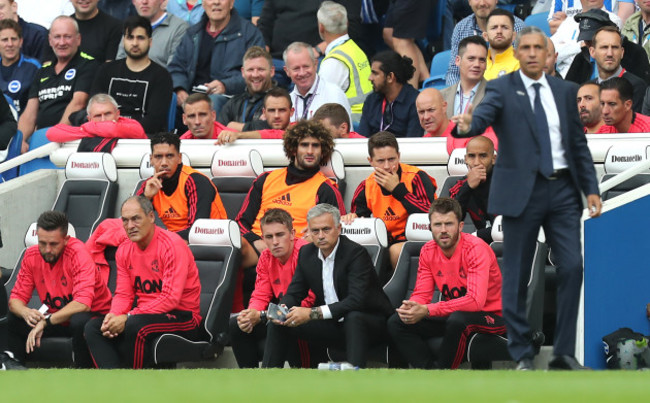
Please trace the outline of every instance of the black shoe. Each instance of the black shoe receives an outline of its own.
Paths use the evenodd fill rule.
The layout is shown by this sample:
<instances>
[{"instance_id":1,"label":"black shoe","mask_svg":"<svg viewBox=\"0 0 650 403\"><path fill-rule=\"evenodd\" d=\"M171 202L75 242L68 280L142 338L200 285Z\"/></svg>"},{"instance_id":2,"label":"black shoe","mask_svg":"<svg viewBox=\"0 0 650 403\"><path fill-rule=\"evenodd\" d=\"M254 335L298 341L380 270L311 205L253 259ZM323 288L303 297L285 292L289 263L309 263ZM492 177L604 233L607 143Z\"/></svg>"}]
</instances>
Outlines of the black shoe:
<instances>
[{"instance_id":1,"label":"black shoe","mask_svg":"<svg viewBox=\"0 0 650 403\"><path fill-rule=\"evenodd\" d=\"M590 370L591 368L579 364L575 358L571 356L567 355L563 355L559 356L555 356L549 363L549 370Z\"/></svg>"},{"instance_id":2,"label":"black shoe","mask_svg":"<svg viewBox=\"0 0 650 403\"><path fill-rule=\"evenodd\" d=\"M518 371L529 371L534 370L533 360L529 358L522 358L524 359L519 360L517 364L516 369Z\"/></svg>"},{"instance_id":3,"label":"black shoe","mask_svg":"<svg viewBox=\"0 0 650 403\"><path fill-rule=\"evenodd\" d=\"M4 353L0 353L0 370L26 370L27 368L20 363L20 362L13 358L13 354L6 352L2 352Z\"/></svg>"}]
</instances>

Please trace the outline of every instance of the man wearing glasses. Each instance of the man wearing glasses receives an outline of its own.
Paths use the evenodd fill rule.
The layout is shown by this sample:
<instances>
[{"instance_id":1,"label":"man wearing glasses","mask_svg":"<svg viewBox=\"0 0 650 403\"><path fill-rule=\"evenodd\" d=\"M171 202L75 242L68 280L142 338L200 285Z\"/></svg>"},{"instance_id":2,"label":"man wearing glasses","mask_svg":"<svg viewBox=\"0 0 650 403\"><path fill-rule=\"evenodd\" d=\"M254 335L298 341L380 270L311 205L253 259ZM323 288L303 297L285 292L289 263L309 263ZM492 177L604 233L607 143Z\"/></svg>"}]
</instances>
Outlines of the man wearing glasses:
<instances>
[{"instance_id":1,"label":"man wearing glasses","mask_svg":"<svg viewBox=\"0 0 650 403\"><path fill-rule=\"evenodd\" d=\"M362 115L358 132L362 135L368 137L380 131L389 131L397 137L422 137L423 131L419 124L415 103L419 92L408 83L415 71L412 60L393 51L385 51L377 54L371 59L371 71L369 79L372 83L373 93L369 95L364 103Z\"/></svg>"}]
</instances>

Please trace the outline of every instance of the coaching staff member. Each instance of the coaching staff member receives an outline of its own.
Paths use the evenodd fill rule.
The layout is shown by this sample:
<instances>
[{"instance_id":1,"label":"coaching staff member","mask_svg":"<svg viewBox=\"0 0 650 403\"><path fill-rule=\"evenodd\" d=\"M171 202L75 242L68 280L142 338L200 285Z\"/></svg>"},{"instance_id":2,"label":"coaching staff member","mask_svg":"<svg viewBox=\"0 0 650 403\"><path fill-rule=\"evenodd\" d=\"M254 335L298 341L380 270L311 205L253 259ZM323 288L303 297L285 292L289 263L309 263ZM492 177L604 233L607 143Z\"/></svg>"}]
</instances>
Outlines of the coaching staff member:
<instances>
[{"instance_id":1,"label":"coaching staff member","mask_svg":"<svg viewBox=\"0 0 650 403\"><path fill-rule=\"evenodd\" d=\"M307 214L308 227L313 243L305 246L300 251L294 276L281 302L291 309L285 322L269 324L262 367L283 367L287 356L287 350L295 337L324 346L335 346L346 349L347 361L358 367L365 367L368 349L386 333L386 319L393 311L389 300L382 290L370 258L365 248L341 235L340 213L337 207L324 203L312 207ZM311 288L315 296L314 308L299 306Z\"/></svg>"},{"instance_id":2,"label":"coaching staff member","mask_svg":"<svg viewBox=\"0 0 650 403\"><path fill-rule=\"evenodd\" d=\"M554 357L549 364L550 369L584 369L574 358L575 350L577 317L583 273L580 239L581 192L586 195L591 218L600 216L601 202L593 163L576 106L577 86L544 74L543 69L547 53L547 38L539 28L531 26L521 30L515 41L515 54L520 62L520 70L488 83L484 100L474 111L453 118L458 125L451 135L469 136L481 134L490 124L494 128L500 144L499 155L493 173L488 205L490 213L503 215L504 244L503 277L503 311L507 326L509 350L519 369L533 369L532 360L535 354L531 330L526 318L526 301L528 270L532 261L539 227L543 226L548 241L556 257L558 274L557 321L554 345Z\"/></svg>"},{"instance_id":3,"label":"coaching staff member","mask_svg":"<svg viewBox=\"0 0 650 403\"><path fill-rule=\"evenodd\" d=\"M154 211L152 203L144 196L132 196L122 204L121 215L123 226L129 239L119 246L116 254L117 274L117 285L109 313L103 318L97 318L87 322L84 333L93 359L98 368L116 368L125 367L138 368L149 367L154 363L149 342L164 333L173 333L193 340L199 336L200 312L200 285L198 271L191 252L185 241L176 234L158 227L154 223Z\"/></svg>"}]
</instances>

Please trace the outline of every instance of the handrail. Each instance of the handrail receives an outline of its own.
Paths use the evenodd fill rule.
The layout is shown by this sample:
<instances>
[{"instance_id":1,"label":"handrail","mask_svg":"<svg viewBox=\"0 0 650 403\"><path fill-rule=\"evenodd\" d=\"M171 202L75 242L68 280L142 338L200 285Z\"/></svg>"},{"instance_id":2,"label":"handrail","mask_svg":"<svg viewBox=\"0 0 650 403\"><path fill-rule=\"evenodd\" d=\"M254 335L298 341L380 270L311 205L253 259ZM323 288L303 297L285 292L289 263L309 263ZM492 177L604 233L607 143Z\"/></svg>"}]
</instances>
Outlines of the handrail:
<instances>
[{"instance_id":1,"label":"handrail","mask_svg":"<svg viewBox=\"0 0 650 403\"><path fill-rule=\"evenodd\" d=\"M629 168L622 172L616 175L610 179L604 182L600 183L599 188L601 194L604 192L609 190L631 178L636 175L641 173L646 172L650 169L650 160L646 160Z\"/></svg>"},{"instance_id":2,"label":"handrail","mask_svg":"<svg viewBox=\"0 0 650 403\"><path fill-rule=\"evenodd\" d=\"M60 144L55 142L51 142L44 145L33 150L31 150L24 154L18 156L2 163L0 163L0 174L8 170L21 165L34 159L48 156L56 149L60 148Z\"/></svg>"}]
</instances>

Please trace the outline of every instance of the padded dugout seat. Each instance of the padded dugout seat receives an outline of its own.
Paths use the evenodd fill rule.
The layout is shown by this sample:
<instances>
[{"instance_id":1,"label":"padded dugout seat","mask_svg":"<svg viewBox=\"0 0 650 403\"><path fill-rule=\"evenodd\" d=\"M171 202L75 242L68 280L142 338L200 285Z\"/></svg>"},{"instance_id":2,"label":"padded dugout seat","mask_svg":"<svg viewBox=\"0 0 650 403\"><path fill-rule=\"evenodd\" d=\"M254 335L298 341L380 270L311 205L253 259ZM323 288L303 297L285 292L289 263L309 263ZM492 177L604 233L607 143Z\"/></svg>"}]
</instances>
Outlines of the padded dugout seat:
<instances>
[{"instance_id":1,"label":"padded dugout seat","mask_svg":"<svg viewBox=\"0 0 650 403\"><path fill-rule=\"evenodd\" d=\"M450 189L467 174L468 169L464 159L466 148L458 148L453 150L449 158L447 166L448 177L445 180L439 192L439 197L450 197ZM463 232L468 233L472 233L476 231L476 228L470 216L466 212L464 219L464 225Z\"/></svg>"},{"instance_id":2,"label":"padded dugout seat","mask_svg":"<svg viewBox=\"0 0 650 403\"><path fill-rule=\"evenodd\" d=\"M329 162L325 165L321 167L320 171L327 177L333 180L337 185L341 195L345 194L346 187L345 172L345 166L343 157L340 151L334 149L331 157Z\"/></svg>"},{"instance_id":3,"label":"padded dugout seat","mask_svg":"<svg viewBox=\"0 0 650 403\"><path fill-rule=\"evenodd\" d=\"M608 150L605 158L604 167L605 173L601 178L600 185L614 177L618 174L624 171L648 160L649 146L645 144L629 144L622 145L612 145ZM602 197L603 201L608 200L634 189L650 183L650 172L645 172L637 174L625 181L602 193Z\"/></svg>"},{"instance_id":4,"label":"padded dugout seat","mask_svg":"<svg viewBox=\"0 0 650 403\"><path fill-rule=\"evenodd\" d=\"M385 223L381 219L375 218L362 218L357 218L349 225L343 224L341 234L346 236L351 240L363 246L369 253L376 271L380 279L385 275L389 265L387 252L388 244L388 236Z\"/></svg>"},{"instance_id":5,"label":"padded dugout seat","mask_svg":"<svg viewBox=\"0 0 650 403\"><path fill-rule=\"evenodd\" d=\"M52 209L66 214L70 223L75 227L78 239L85 242L96 227L100 222L111 215L115 209L115 205L118 189L116 163L110 153L74 153L69 156L66 165L65 172L66 178L57 196Z\"/></svg>"},{"instance_id":6,"label":"padded dugout seat","mask_svg":"<svg viewBox=\"0 0 650 403\"><path fill-rule=\"evenodd\" d=\"M211 166L212 181L216 186L227 213L228 218L234 220L238 214L251 187L255 179L264 172L261 154L255 149L244 150L240 149L231 149L228 147L222 147L213 154Z\"/></svg>"},{"instance_id":7,"label":"padded dugout seat","mask_svg":"<svg viewBox=\"0 0 650 403\"><path fill-rule=\"evenodd\" d=\"M193 254L198 268L201 285L200 312L203 319L201 325L204 335L201 340L190 340L174 334L163 334L153 342L154 359L156 364L175 364L180 362L201 361L217 358L221 353L228 339L227 335L236 277L236 271L240 264L241 257L240 253L241 241L240 234L237 224L231 220L198 219L192 227L189 236L189 246Z\"/></svg>"},{"instance_id":8,"label":"padded dugout seat","mask_svg":"<svg viewBox=\"0 0 650 403\"><path fill-rule=\"evenodd\" d=\"M48 337L41 339L41 346L32 353L26 356L26 362L46 363L50 363L72 367L74 363L74 357L71 337ZM9 297L16 282L18 274L20 270L23 258L27 248L38 244L37 231L37 227L36 223L32 223L28 229L25 236L25 247L22 251L16 263L11 275L4 285L8 296ZM43 305L35 288L32 297L27 306L34 309L38 309ZM68 231L68 235L75 237L75 228L69 223Z\"/></svg>"}]
</instances>

